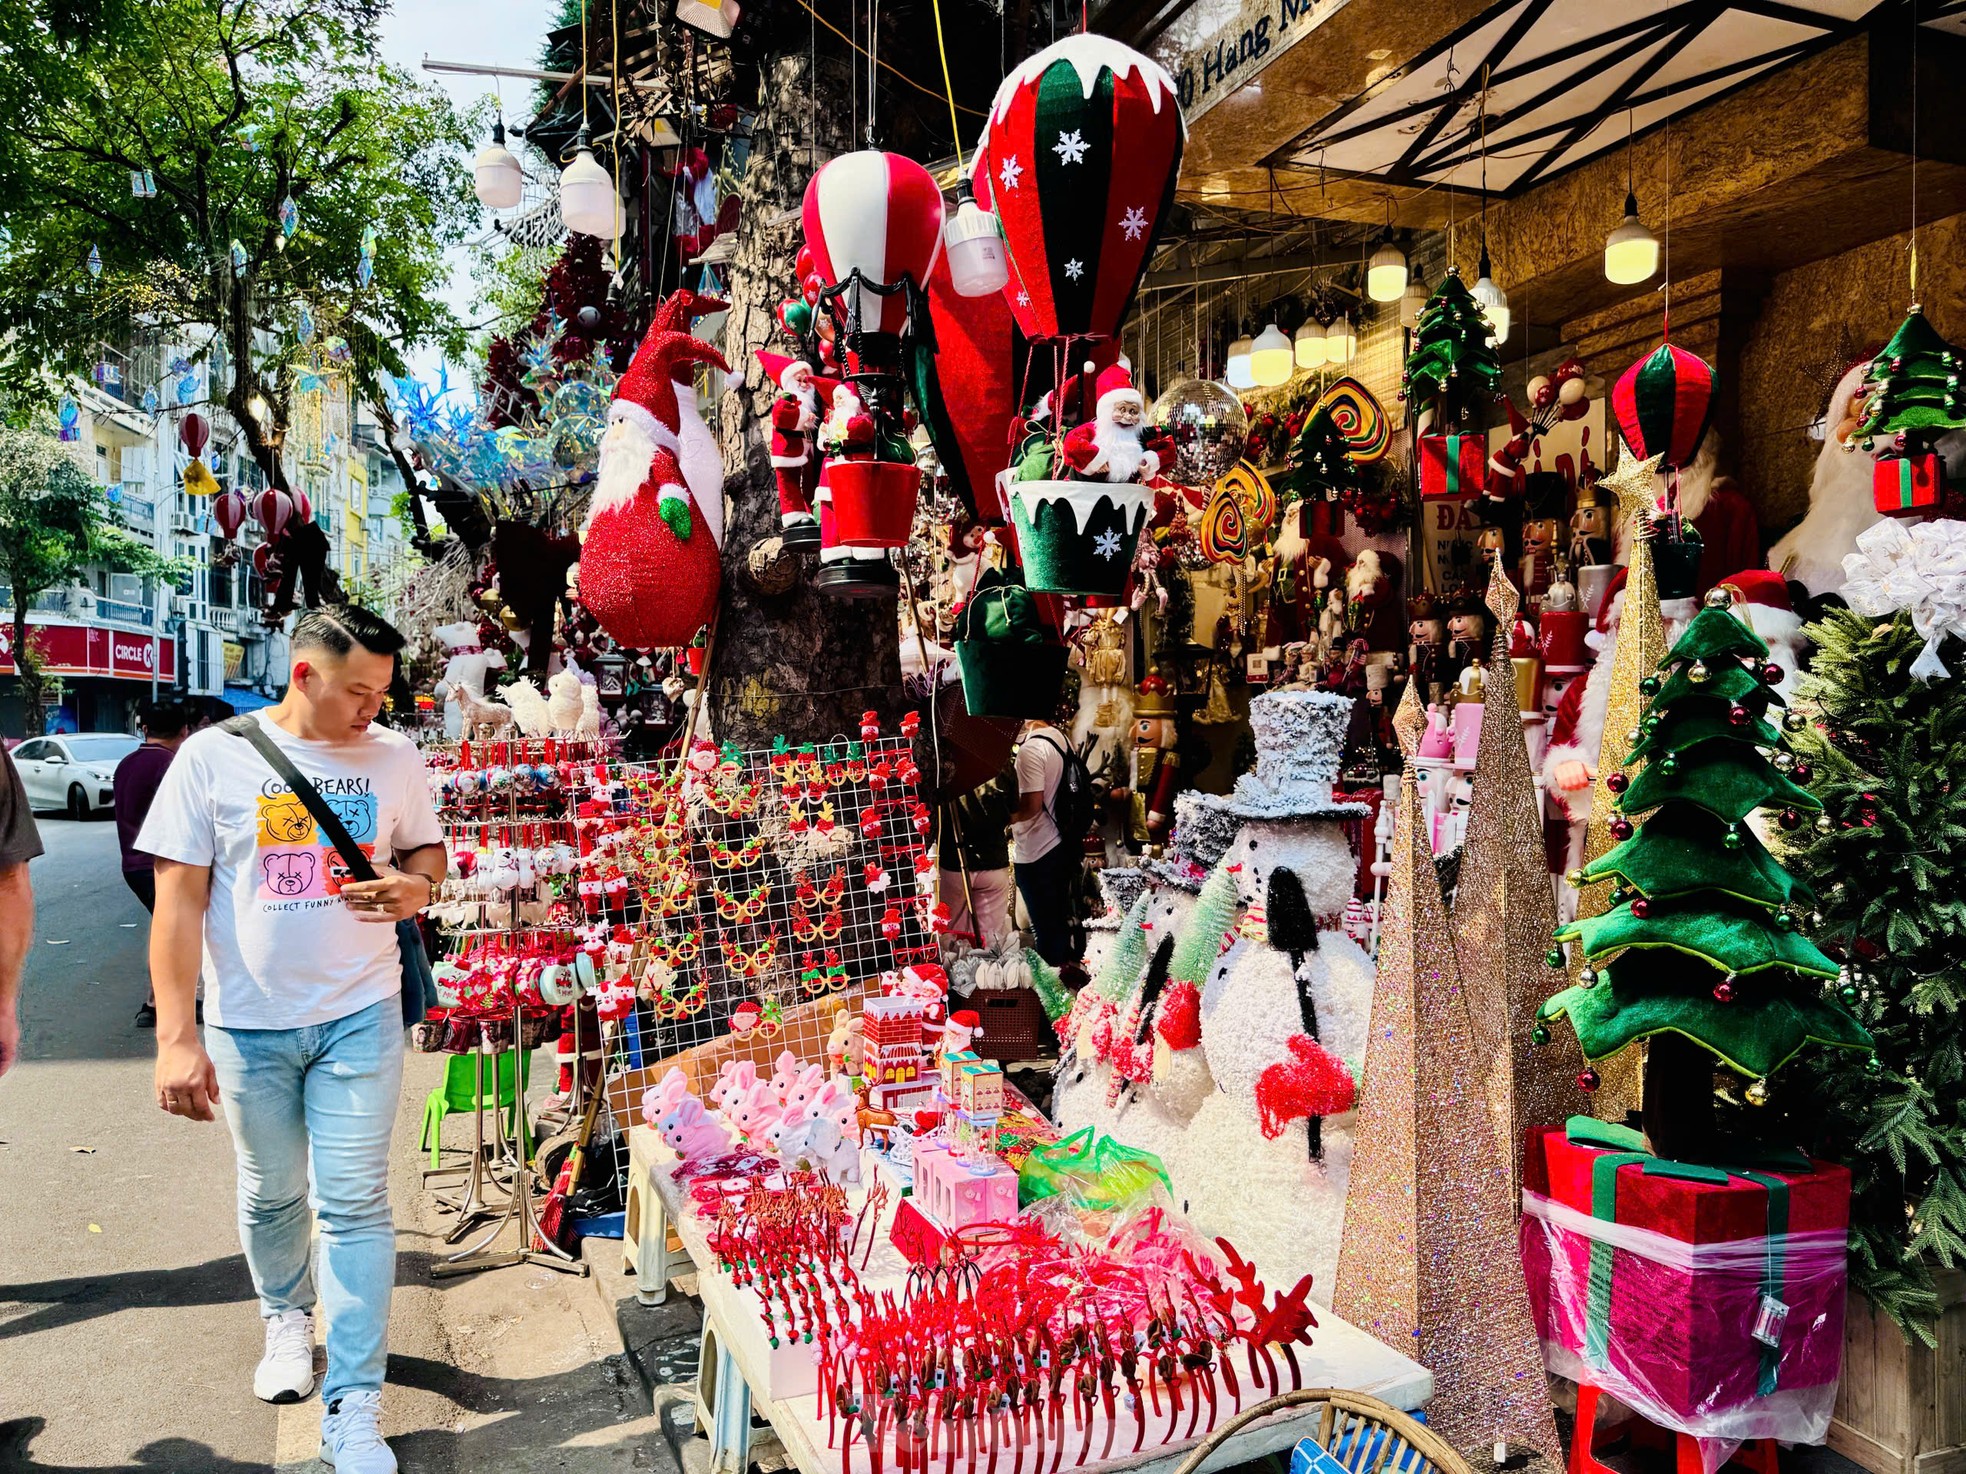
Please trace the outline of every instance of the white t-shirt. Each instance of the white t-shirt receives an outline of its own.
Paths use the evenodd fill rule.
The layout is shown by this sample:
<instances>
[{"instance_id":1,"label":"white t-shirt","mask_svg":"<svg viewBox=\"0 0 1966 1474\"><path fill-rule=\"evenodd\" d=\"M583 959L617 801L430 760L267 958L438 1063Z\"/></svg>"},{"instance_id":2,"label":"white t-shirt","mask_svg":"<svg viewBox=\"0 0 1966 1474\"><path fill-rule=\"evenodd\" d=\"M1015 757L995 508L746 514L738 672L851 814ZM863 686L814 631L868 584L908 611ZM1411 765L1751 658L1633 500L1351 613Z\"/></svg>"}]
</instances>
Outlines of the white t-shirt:
<instances>
[{"instance_id":1,"label":"white t-shirt","mask_svg":"<svg viewBox=\"0 0 1966 1474\"><path fill-rule=\"evenodd\" d=\"M188 738L169 767L135 844L153 856L211 868L202 968L209 1023L236 1029L293 1029L344 1018L400 992L400 960L394 925L360 921L338 895L345 867L306 809L248 740L213 727ZM360 849L387 863L394 855L443 841L419 753L409 738L376 725L350 744L307 741L285 732L261 711L260 723L301 773L313 781Z\"/></svg>"},{"instance_id":2,"label":"white t-shirt","mask_svg":"<svg viewBox=\"0 0 1966 1474\"><path fill-rule=\"evenodd\" d=\"M1060 748L1064 738L1049 726L1033 730L1018 748L1015 765L1019 796L1041 790L1043 794L1042 806L1035 817L1022 821L1013 820L1011 827L1013 863L1030 864L1046 855L1060 843L1060 836L1052 811L1056 790L1064 772L1064 760Z\"/></svg>"}]
</instances>

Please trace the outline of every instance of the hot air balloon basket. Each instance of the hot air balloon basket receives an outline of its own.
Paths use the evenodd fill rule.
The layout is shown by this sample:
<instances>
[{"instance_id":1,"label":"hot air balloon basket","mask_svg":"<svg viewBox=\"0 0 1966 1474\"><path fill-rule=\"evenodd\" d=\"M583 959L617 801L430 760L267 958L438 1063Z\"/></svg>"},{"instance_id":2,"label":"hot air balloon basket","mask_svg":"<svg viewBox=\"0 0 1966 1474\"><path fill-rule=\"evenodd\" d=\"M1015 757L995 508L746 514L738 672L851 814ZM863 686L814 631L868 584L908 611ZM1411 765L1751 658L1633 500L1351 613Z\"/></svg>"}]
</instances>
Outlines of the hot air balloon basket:
<instances>
[{"instance_id":1,"label":"hot air balloon basket","mask_svg":"<svg viewBox=\"0 0 1966 1474\"><path fill-rule=\"evenodd\" d=\"M1028 480L1013 484L1011 510L1028 587L1035 592L1116 598L1125 593L1138 538L1145 521L1149 494L1145 486L1076 480Z\"/></svg>"},{"instance_id":2,"label":"hot air balloon basket","mask_svg":"<svg viewBox=\"0 0 1966 1474\"><path fill-rule=\"evenodd\" d=\"M963 679L965 705L969 716L1022 719L1053 716L1059 698L1069 654L1068 646L982 639L956 640L955 647Z\"/></svg>"},{"instance_id":3,"label":"hot air balloon basket","mask_svg":"<svg viewBox=\"0 0 1966 1474\"><path fill-rule=\"evenodd\" d=\"M913 463L835 460L826 470L833 501L833 516L837 545L862 548L904 547L912 531L922 472Z\"/></svg>"},{"instance_id":4,"label":"hot air balloon basket","mask_svg":"<svg viewBox=\"0 0 1966 1474\"><path fill-rule=\"evenodd\" d=\"M1945 483L1939 456L1932 451L1898 457L1879 457L1874 466L1873 489L1875 510L1884 516L1903 517L1920 516L1937 508L1941 504Z\"/></svg>"}]
</instances>

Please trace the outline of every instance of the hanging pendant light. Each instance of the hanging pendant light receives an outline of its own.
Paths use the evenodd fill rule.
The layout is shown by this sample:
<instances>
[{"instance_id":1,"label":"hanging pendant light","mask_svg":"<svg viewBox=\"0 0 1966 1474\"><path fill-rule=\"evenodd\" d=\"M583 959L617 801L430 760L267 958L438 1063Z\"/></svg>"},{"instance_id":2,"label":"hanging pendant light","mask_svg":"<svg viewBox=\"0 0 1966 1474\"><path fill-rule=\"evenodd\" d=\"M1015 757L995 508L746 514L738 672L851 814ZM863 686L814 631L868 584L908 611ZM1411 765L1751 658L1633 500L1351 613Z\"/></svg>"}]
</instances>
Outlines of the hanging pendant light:
<instances>
[{"instance_id":1,"label":"hanging pendant light","mask_svg":"<svg viewBox=\"0 0 1966 1474\"><path fill-rule=\"evenodd\" d=\"M1409 264L1406 253L1395 243L1389 225L1382 242L1368 260L1366 283L1368 296L1375 302L1389 303L1398 301L1406 290L1409 277Z\"/></svg>"},{"instance_id":2,"label":"hanging pendant light","mask_svg":"<svg viewBox=\"0 0 1966 1474\"><path fill-rule=\"evenodd\" d=\"M477 197L483 206L490 209L508 209L518 205L522 196L524 179L523 170L519 160L505 145L506 133L501 118L495 121L490 143L476 155L474 162L474 184Z\"/></svg>"},{"instance_id":3,"label":"hanging pendant light","mask_svg":"<svg viewBox=\"0 0 1966 1474\"><path fill-rule=\"evenodd\" d=\"M1335 365L1348 364L1356 353L1356 337L1349 313L1342 312L1329 323L1324 341L1326 362Z\"/></svg>"},{"instance_id":4,"label":"hanging pendant light","mask_svg":"<svg viewBox=\"0 0 1966 1474\"><path fill-rule=\"evenodd\" d=\"M1420 317L1431 295L1423 280L1416 275L1408 284L1399 302L1399 320L1402 328L1410 329L1416 327Z\"/></svg>"},{"instance_id":5,"label":"hanging pendant light","mask_svg":"<svg viewBox=\"0 0 1966 1474\"><path fill-rule=\"evenodd\" d=\"M964 176L957 186L957 209L946 220L943 238L952 284L959 295L971 298L987 296L1002 289L1008 283L1008 260L996 214L982 210L975 202L972 182Z\"/></svg>"},{"instance_id":6,"label":"hanging pendant light","mask_svg":"<svg viewBox=\"0 0 1966 1474\"><path fill-rule=\"evenodd\" d=\"M1639 220L1633 166L1632 116L1628 110L1628 189L1623 220L1607 235L1604 252L1604 269L1607 280L1615 284L1632 285L1646 281L1657 272L1660 261L1660 244L1658 238Z\"/></svg>"},{"instance_id":7,"label":"hanging pendant light","mask_svg":"<svg viewBox=\"0 0 1966 1474\"><path fill-rule=\"evenodd\" d=\"M1296 331L1293 341L1295 360L1298 367L1308 369L1320 368L1327 362L1326 327L1314 316L1310 316Z\"/></svg>"},{"instance_id":8,"label":"hanging pendant light","mask_svg":"<svg viewBox=\"0 0 1966 1474\"><path fill-rule=\"evenodd\" d=\"M559 196L562 219L568 230L609 240L619 238L623 221L623 211L613 182L606 169L601 166L588 143L587 130L583 127L577 139L577 153L560 175Z\"/></svg>"},{"instance_id":9,"label":"hanging pendant light","mask_svg":"<svg viewBox=\"0 0 1966 1474\"><path fill-rule=\"evenodd\" d=\"M1507 337L1511 321L1511 316L1506 293L1492 280L1492 268L1488 249L1484 240L1480 257L1477 281L1471 290L1471 295L1482 310L1490 326L1490 341L1497 344Z\"/></svg>"},{"instance_id":10,"label":"hanging pendant light","mask_svg":"<svg viewBox=\"0 0 1966 1474\"><path fill-rule=\"evenodd\" d=\"M1253 350L1253 339L1244 323L1237 339L1232 340L1227 349L1224 366L1224 378L1229 387L1239 390L1254 388L1256 383L1251 362Z\"/></svg>"},{"instance_id":11,"label":"hanging pendant light","mask_svg":"<svg viewBox=\"0 0 1966 1474\"><path fill-rule=\"evenodd\" d=\"M1273 321L1252 341L1250 355L1250 371L1256 385L1260 387L1275 387L1287 383L1294 371L1294 344Z\"/></svg>"}]
</instances>

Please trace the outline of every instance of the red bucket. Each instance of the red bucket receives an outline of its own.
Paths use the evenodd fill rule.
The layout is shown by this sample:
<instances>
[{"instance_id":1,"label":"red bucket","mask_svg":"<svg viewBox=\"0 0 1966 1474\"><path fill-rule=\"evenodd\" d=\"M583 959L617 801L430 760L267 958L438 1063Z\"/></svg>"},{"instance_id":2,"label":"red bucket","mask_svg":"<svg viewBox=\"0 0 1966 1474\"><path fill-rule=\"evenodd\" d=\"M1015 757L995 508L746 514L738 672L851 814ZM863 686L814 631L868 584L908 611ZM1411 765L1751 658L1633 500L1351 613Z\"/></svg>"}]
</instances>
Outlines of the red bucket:
<instances>
[{"instance_id":1,"label":"red bucket","mask_svg":"<svg viewBox=\"0 0 1966 1474\"><path fill-rule=\"evenodd\" d=\"M826 469L833 502L833 521L838 545L861 548L903 547L908 544L922 476L918 467L911 463L833 460Z\"/></svg>"}]
</instances>

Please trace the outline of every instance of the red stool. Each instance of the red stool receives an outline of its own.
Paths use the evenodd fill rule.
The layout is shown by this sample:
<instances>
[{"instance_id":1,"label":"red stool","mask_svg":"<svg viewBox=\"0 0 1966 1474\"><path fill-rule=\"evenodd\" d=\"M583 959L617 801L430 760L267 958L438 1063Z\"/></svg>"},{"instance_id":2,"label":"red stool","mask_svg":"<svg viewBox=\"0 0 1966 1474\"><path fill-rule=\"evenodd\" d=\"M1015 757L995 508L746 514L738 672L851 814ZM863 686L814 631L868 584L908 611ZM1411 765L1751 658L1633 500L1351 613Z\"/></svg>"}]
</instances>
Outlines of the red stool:
<instances>
[{"instance_id":1,"label":"red stool","mask_svg":"<svg viewBox=\"0 0 1966 1474\"><path fill-rule=\"evenodd\" d=\"M1580 1383L1578 1393L1576 1417L1568 1460L1568 1474L1617 1474L1598 1460L1594 1452L1596 1420L1601 1389L1589 1383ZM1674 1444L1675 1474L1704 1474L1697 1441L1692 1435L1663 1430L1639 1417L1633 1435L1633 1443L1664 1448L1669 1437ZM1778 1474L1778 1444L1772 1439L1753 1439L1744 1443L1729 1462L1759 1474Z\"/></svg>"}]
</instances>

